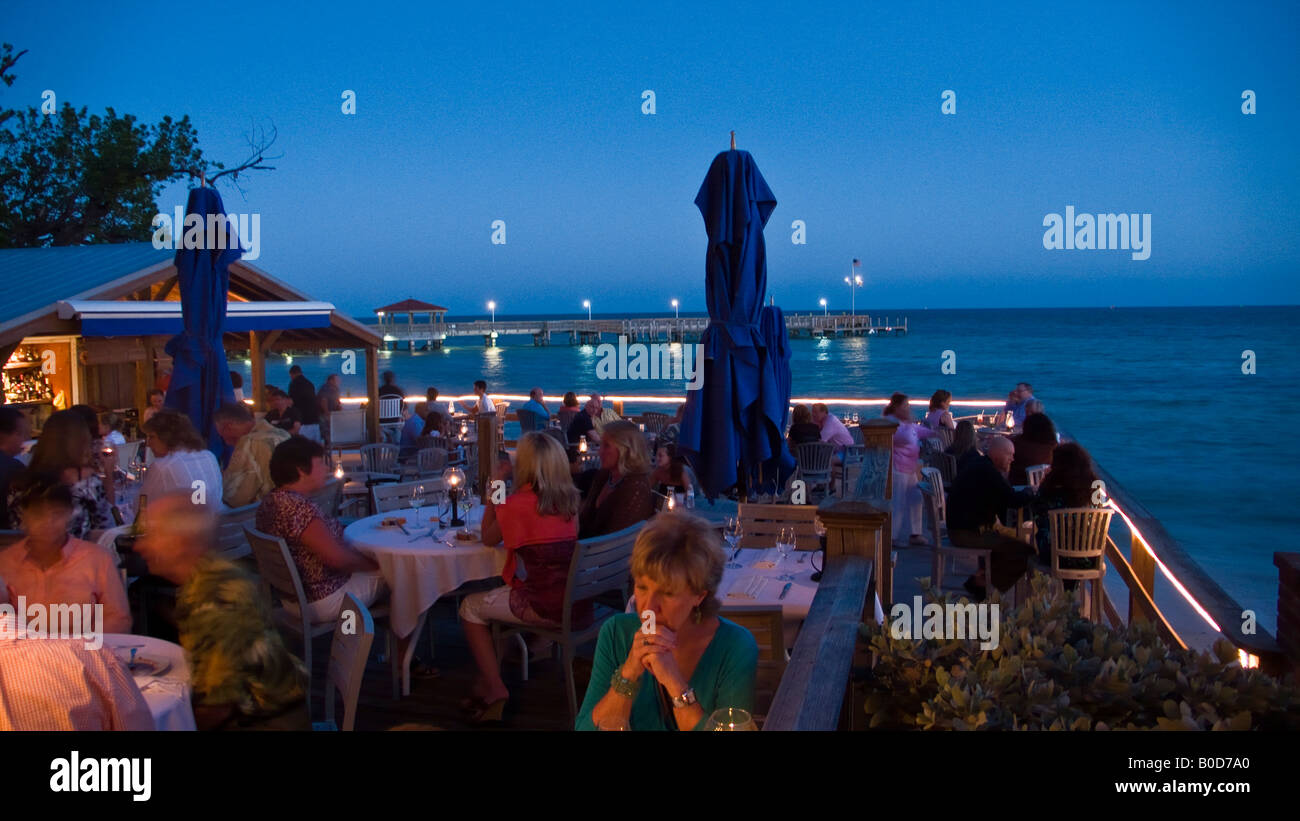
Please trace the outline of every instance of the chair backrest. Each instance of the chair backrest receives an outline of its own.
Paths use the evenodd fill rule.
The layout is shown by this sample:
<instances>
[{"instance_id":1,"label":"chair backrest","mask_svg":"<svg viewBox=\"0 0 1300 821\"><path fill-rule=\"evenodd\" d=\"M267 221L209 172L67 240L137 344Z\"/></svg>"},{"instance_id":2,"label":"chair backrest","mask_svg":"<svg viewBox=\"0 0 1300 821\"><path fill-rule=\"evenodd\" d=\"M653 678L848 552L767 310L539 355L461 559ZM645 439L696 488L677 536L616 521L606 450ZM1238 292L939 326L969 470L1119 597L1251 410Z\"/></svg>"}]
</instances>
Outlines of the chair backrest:
<instances>
[{"instance_id":1,"label":"chair backrest","mask_svg":"<svg viewBox=\"0 0 1300 821\"><path fill-rule=\"evenodd\" d=\"M668 423L669 415L661 412L647 412L642 415L642 422L645 426L645 431L657 434L661 432Z\"/></svg>"},{"instance_id":2,"label":"chair backrest","mask_svg":"<svg viewBox=\"0 0 1300 821\"><path fill-rule=\"evenodd\" d=\"M921 469L923 475L930 485L933 490L938 507L938 513L940 524L946 524L946 501L944 493L944 483L942 477L941 471L932 467L926 467Z\"/></svg>"},{"instance_id":3,"label":"chair backrest","mask_svg":"<svg viewBox=\"0 0 1300 821\"><path fill-rule=\"evenodd\" d=\"M329 414L330 443L332 447L362 443L367 441L365 433L365 411L359 408L334 411Z\"/></svg>"},{"instance_id":4,"label":"chair backrest","mask_svg":"<svg viewBox=\"0 0 1300 821\"><path fill-rule=\"evenodd\" d=\"M448 452L445 448L429 447L420 449L417 455L417 467L421 474L442 471L446 466L448 459Z\"/></svg>"},{"instance_id":5,"label":"chair backrest","mask_svg":"<svg viewBox=\"0 0 1300 821\"><path fill-rule=\"evenodd\" d=\"M378 398L378 417L381 423L391 424L401 421L401 410L402 398L397 396L387 396Z\"/></svg>"},{"instance_id":6,"label":"chair backrest","mask_svg":"<svg viewBox=\"0 0 1300 821\"><path fill-rule=\"evenodd\" d=\"M957 461L956 457L948 453L941 453L938 462L938 466L945 485L950 486L956 477L957 471Z\"/></svg>"},{"instance_id":7,"label":"chair backrest","mask_svg":"<svg viewBox=\"0 0 1300 821\"><path fill-rule=\"evenodd\" d=\"M853 425L848 428L854 444L860 446L865 444L862 431L859 425Z\"/></svg>"},{"instance_id":8,"label":"chair backrest","mask_svg":"<svg viewBox=\"0 0 1300 821\"><path fill-rule=\"evenodd\" d=\"M541 415L531 410L521 408L516 413L520 428L521 435L526 433L545 429L545 421Z\"/></svg>"},{"instance_id":9,"label":"chair backrest","mask_svg":"<svg viewBox=\"0 0 1300 821\"><path fill-rule=\"evenodd\" d=\"M634 544L644 522L640 522L617 532L577 542L570 568L564 601L563 626L566 632L571 628L570 620L573 603L593 598L608 591L617 591L625 595L629 589L631 557Z\"/></svg>"},{"instance_id":10,"label":"chair backrest","mask_svg":"<svg viewBox=\"0 0 1300 821\"><path fill-rule=\"evenodd\" d=\"M569 445L565 431L557 428L548 428L543 432L556 440L563 448L567 449Z\"/></svg>"},{"instance_id":11,"label":"chair backrest","mask_svg":"<svg viewBox=\"0 0 1300 821\"><path fill-rule=\"evenodd\" d=\"M124 444L114 446L118 467L124 473L130 473L130 464L138 454L139 450L144 444L144 440L139 440L135 441L129 441Z\"/></svg>"},{"instance_id":12,"label":"chair backrest","mask_svg":"<svg viewBox=\"0 0 1300 821\"><path fill-rule=\"evenodd\" d=\"M742 531L740 546L749 549L767 549L775 546L782 528L794 527L796 533L797 549L812 550L819 548L820 544L816 529L817 505L806 505L743 503L738 505L738 517L741 521Z\"/></svg>"},{"instance_id":13,"label":"chair backrest","mask_svg":"<svg viewBox=\"0 0 1300 821\"><path fill-rule=\"evenodd\" d=\"M1050 471L1050 464L1039 464L1026 467L1025 471L1028 485L1035 490L1038 488L1046 474Z\"/></svg>"},{"instance_id":14,"label":"chair backrest","mask_svg":"<svg viewBox=\"0 0 1300 821\"><path fill-rule=\"evenodd\" d=\"M567 438L568 430L574 419L580 411L580 408L562 408L557 411L557 416L560 422L560 428Z\"/></svg>"},{"instance_id":15,"label":"chair backrest","mask_svg":"<svg viewBox=\"0 0 1300 821\"><path fill-rule=\"evenodd\" d=\"M940 510L940 505L937 499L941 497L941 492L936 493L931 485L922 484L918 486L922 493L923 499L923 522L931 544L931 548L936 550L943 546L941 529L940 525L944 520Z\"/></svg>"},{"instance_id":16,"label":"chair backrest","mask_svg":"<svg viewBox=\"0 0 1300 821\"><path fill-rule=\"evenodd\" d=\"M398 469L398 462L399 446L388 443L365 444L359 449L364 471L371 473L396 473Z\"/></svg>"},{"instance_id":17,"label":"chair backrest","mask_svg":"<svg viewBox=\"0 0 1300 821\"><path fill-rule=\"evenodd\" d=\"M831 463L836 447L833 443L825 442L806 442L798 446L796 454L799 469L802 474L822 474L829 475L831 468Z\"/></svg>"},{"instance_id":18,"label":"chair backrest","mask_svg":"<svg viewBox=\"0 0 1300 821\"><path fill-rule=\"evenodd\" d=\"M1054 574L1061 572L1060 561L1061 557L1084 559L1098 558L1104 555L1112 510L1108 508L1059 508L1048 511L1052 552L1052 569Z\"/></svg>"},{"instance_id":19,"label":"chair backrest","mask_svg":"<svg viewBox=\"0 0 1300 821\"><path fill-rule=\"evenodd\" d=\"M434 495L442 493L443 485L441 478L428 478L399 483L378 484L371 488L373 503L373 510L375 514L410 508L410 500L412 489L417 486L423 486L425 490L425 508L433 508L437 502Z\"/></svg>"},{"instance_id":20,"label":"chair backrest","mask_svg":"<svg viewBox=\"0 0 1300 821\"><path fill-rule=\"evenodd\" d=\"M245 525L245 535L250 546L260 575L270 588L274 597L282 602L294 603L302 614L302 628L304 636L310 635L305 609L302 605L306 599L300 576L284 539L261 532L249 525Z\"/></svg>"},{"instance_id":21,"label":"chair backrest","mask_svg":"<svg viewBox=\"0 0 1300 821\"><path fill-rule=\"evenodd\" d=\"M218 555L230 561L249 555L252 551L245 533L245 527L252 527L261 502L255 502L248 505L227 510L217 516L217 539Z\"/></svg>"},{"instance_id":22,"label":"chair backrest","mask_svg":"<svg viewBox=\"0 0 1300 821\"><path fill-rule=\"evenodd\" d=\"M756 718L766 716L772 700L787 666L785 644L783 611L781 605L757 605L744 607L729 607L720 612L721 616L734 622L750 631L758 646L758 660L756 672L753 712Z\"/></svg>"},{"instance_id":23,"label":"chair backrest","mask_svg":"<svg viewBox=\"0 0 1300 821\"><path fill-rule=\"evenodd\" d=\"M344 482L335 477L331 476L319 491L314 492L310 497L325 515L331 517L337 517L342 500L342 494Z\"/></svg>"},{"instance_id":24,"label":"chair backrest","mask_svg":"<svg viewBox=\"0 0 1300 821\"><path fill-rule=\"evenodd\" d=\"M327 721L334 722L335 689L341 694L344 706L343 720L339 728L343 731L352 731L354 727L357 703L368 657L375 636L375 628L372 616L367 607L350 591L346 596L332 640L328 665L325 690L325 716Z\"/></svg>"}]
</instances>

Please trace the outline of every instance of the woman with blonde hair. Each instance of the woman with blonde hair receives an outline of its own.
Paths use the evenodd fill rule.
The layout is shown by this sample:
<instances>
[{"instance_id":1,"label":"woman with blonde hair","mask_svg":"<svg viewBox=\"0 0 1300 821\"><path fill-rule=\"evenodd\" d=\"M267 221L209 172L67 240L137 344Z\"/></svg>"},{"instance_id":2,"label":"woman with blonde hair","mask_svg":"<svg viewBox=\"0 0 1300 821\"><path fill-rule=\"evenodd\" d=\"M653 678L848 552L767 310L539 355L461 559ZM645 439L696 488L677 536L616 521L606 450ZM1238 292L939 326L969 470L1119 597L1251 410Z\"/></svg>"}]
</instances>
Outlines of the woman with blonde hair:
<instances>
[{"instance_id":1,"label":"woman with blonde hair","mask_svg":"<svg viewBox=\"0 0 1300 821\"><path fill-rule=\"evenodd\" d=\"M565 449L551 436L535 431L524 434L518 442L513 479L514 492L499 506L486 499L481 531L484 545L503 543L508 555L502 575L508 585L468 596L461 602L460 617L479 672L470 696L462 704L475 721L500 720L509 693L502 680L489 626L491 622L555 625L560 623L569 568L578 535L579 493L572 483ZM590 601L574 604L571 623L580 627L590 623L593 614ZM502 459L492 477L504 481L512 476L510 462ZM516 578L517 559L523 559L527 578Z\"/></svg>"},{"instance_id":2,"label":"woman with blonde hair","mask_svg":"<svg viewBox=\"0 0 1300 821\"><path fill-rule=\"evenodd\" d=\"M638 730L689 730L698 728L716 709L729 707L752 710L758 650L754 637L747 629L719 616L719 593L725 558L715 530L704 520L680 511L661 514L640 531L633 550L631 571L634 582L635 612L613 616L604 623L598 637L591 679L575 726L582 731L605 727L627 727ZM653 628L643 631L640 614L653 612Z\"/></svg>"},{"instance_id":3,"label":"woman with blonde hair","mask_svg":"<svg viewBox=\"0 0 1300 821\"><path fill-rule=\"evenodd\" d=\"M651 467L644 436L635 424L625 421L616 421L605 424L599 448L600 466L588 489L579 513L579 534L581 538L589 538L619 531L647 519L655 513L654 494L650 484Z\"/></svg>"}]
</instances>

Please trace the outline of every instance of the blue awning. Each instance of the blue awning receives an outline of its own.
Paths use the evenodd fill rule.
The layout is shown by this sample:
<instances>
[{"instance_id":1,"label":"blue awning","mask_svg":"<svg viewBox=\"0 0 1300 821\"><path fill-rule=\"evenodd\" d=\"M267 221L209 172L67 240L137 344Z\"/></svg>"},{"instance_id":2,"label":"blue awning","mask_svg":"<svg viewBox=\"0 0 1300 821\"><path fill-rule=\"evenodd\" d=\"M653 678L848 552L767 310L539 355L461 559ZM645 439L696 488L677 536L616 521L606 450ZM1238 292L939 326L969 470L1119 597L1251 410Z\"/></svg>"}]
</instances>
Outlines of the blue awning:
<instances>
[{"instance_id":1,"label":"blue awning","mask_svg":"<svg viewBox=\"0 0 1300 821\"><path fill-rule=\"evenodd\" d=\"M105 337L180 333L184 327L180 302L68 300L57 303L59 318L80 320L82 336ZM325 328L330 327L330 317L334 307L332 303L308 301L274 301L270 302L228 302L224 331L231 332Z\"/></svg>"}]
</instances>

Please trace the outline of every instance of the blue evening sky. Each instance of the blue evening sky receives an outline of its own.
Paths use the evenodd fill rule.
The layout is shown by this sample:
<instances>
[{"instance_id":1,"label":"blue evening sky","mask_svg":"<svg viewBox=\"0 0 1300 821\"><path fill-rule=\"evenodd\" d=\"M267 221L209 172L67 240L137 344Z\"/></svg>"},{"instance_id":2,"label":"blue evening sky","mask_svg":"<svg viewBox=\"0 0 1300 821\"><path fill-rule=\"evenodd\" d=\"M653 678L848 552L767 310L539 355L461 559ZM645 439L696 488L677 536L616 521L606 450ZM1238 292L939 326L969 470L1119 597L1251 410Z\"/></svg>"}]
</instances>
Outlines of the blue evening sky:
<instances>
[{"instance_id":1,"label":"blue evening sky","mask_svg":"<svg viewBox=\"0 0 1300 821\"><path fill-rule=\"evenodd\" d=\"M734 3L405 4L320 2L199 5L6 1L0 39L30 50L0 98L7 106L39 105L43 89L96 112L110 106L149 121L189 114L210 157L229 163L242 159L252 124L279 128L277 170L242 179L247 196L222 188L228 210L261 213L261 268L355 314L410 295L473 314L494 298L501 314L578 311L585 297L601 312L669 310L675 296L684 310L703 311L704 232L693 199L712 158L735 128L739 146L752 152L779 202L768 227L769 291L786 310L847 309L850 260L861 257L867 285L856 296L858 311L900 308L1297 303L1300 246L1298 5L1287 3ZM1138 262L1125 250L1044 250L1043 217L1073 205L1078 213L1150 213L1151 258ZM163 192L160 210L184 204L184 185ZM356 116L340 112L344 89L357 92ZM491 222L505 220L507 244L491 244ZM1241 113L1244 89L1256 91L1258 114ZM956 91L956 115L941 114L943 90ZM794 219L807 223L807 244L790 242ZM656 113L642 114L642 91L655 91Z\"/></svg>"}]
</instances>

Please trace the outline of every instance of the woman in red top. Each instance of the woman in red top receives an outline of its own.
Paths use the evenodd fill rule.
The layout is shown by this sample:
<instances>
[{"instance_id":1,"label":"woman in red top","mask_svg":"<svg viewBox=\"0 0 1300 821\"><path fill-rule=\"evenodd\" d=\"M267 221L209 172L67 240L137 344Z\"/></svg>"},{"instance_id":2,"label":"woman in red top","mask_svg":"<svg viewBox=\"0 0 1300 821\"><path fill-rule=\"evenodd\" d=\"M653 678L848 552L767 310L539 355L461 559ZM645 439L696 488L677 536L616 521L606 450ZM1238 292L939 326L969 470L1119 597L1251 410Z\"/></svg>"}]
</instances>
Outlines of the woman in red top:
<instances>
[{"instance_id":1,"label":"woman in red top","mask_svg":"<svg viewBox=\"0 0 1300 821\"><path fill-rule=\"evenodd\" d=\"M563 620L563 601L569 568L578 535L579 494L572 482L566 451L554 438L539 432L528 432L518 441L513 493L500 506L486 502L482 525L483 544L494 545L503 542L508 555L502 575L508 586L470 595L461 603L460 616L479 672L470 697L463 703L477 721L499 719L509 694L501 678L498 661L489 626L490 622L557 624ZM511 475L509 462L502 461L492 477L503 481ZM516 558L522 559L527 578L515 578ZM574 622L591 617L589 604L581 614L575 606Z\"/></svg>"}]
</instances>

